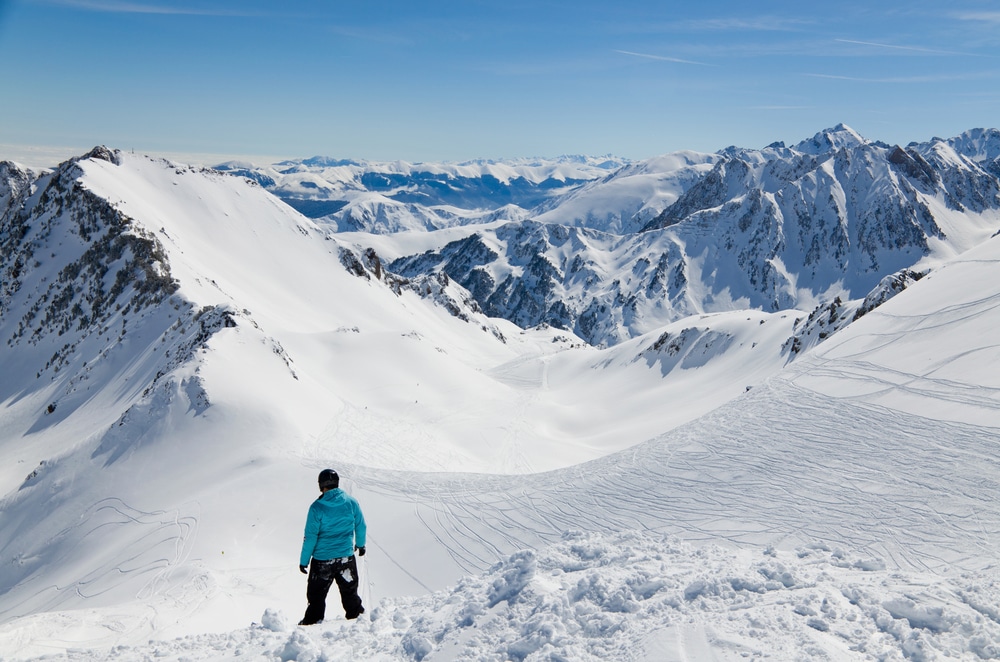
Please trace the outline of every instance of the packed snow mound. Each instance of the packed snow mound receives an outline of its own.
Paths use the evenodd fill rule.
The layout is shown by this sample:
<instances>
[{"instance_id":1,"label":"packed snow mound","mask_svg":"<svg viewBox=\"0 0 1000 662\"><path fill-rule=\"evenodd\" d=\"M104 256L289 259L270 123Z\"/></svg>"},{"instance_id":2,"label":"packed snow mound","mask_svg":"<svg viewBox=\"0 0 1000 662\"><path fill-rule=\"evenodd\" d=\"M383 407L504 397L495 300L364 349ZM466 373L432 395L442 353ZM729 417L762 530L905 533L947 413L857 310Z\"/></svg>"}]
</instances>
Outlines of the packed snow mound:
<instances>
[{"instance_id":1,"label":"packed snow mound","mask_svg":"<svg viewBox=\"0 0 1000 662\"><path fill-rule=\"evenodd\" d=\"M791 551L736 552L711 545L697 548L669 536L636 532L613 534L566 532L561 541L545 549L516 551L481 575L468 577L450 588L426 596L383 600L354 623L336 615L316 626L294 626L295 618L276 608L266 608L258 623L232 632L45 656L46 660L214 660L269 659L288 661L441 660L591 661L620 660L651 661L777 659L873 660L994 659L1000 656L1000 576L997 572L967 573L951 577L887 571L883 559L860 556L819 542Z\"/></svg>"}]
</instances>

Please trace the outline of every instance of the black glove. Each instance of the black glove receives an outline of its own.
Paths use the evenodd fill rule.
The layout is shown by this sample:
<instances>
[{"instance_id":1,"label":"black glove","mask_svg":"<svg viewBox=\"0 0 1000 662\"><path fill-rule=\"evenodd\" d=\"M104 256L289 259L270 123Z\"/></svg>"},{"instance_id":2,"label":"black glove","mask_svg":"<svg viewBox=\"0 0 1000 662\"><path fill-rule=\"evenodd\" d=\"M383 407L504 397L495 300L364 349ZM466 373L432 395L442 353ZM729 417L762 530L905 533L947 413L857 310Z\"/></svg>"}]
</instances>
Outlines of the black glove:
<instances>
[{"instance_id":1,"label":"black glove","mask_svg":"<svg viewBox=\"0 0 1000 662\"><path fill-rule=\"evenodd\" d=\"M308 574L308 571L307 566L303 565L299 565L300 572L303 574Z\"/></svg>"},{"instance_id":2,"label":"black glove","mask_svg":"<svg viewBox=\"0 0 1000 662\"><path fill-rule=\"evenodd\" d=\"M366 548L363 546L359 546L361 547L356 547L358 556L364 556L366 552Z\"/></svg>"}]
</instances>

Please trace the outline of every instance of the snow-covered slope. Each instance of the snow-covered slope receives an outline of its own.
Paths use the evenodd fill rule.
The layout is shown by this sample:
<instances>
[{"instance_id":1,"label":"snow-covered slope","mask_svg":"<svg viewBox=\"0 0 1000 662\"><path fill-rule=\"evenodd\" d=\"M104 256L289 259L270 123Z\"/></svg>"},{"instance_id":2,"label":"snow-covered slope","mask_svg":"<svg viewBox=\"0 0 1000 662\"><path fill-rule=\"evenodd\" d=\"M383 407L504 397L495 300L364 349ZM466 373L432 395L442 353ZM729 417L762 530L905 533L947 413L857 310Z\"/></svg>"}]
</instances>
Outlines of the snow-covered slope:
<instances>
[{"instance_id":1,"label":"snow-covered slope","mask_svg":"<svg viewBox=\"0 0 1000 662\"><path fill-rule=\"evenodd\" d=\"M385 654L403 659L546 659L731 660L751 658L854 660L913 659L995 659L1000 653L995 531L1000 527L998 351L989 331L998 321L1000 239L994 239L917 283L835 335L765 383L694 422L634 448L578 467L534 476L425 478L398 488L405 475L358 470L352 491L381 505L396 500L397 526L412 508L432 536L406 547L406 533L386 532L377 543L409 568L425 568L423 545L443 544L464 570L483 568L499 552L501 559L480 577L467 579L427 600L389 600L361 628L333 623L318 630L282 630L280 619L265 619L273 630L257 628L239 633L260 650L297 655L357 656L367 660ZM392 560L370 560L370 576L391 571Z\"/></svg>"},{"instance_id":2,"label":"snow-covered slope","mask_svg":"<svg viewBox=\"0 0 1000 662\"><path fill-rule=\"evenodd\" d=\"M488 320L445 279L397 280L382 271L376 257L353 252L261 189L241 179L106 150L99 150L39 180L34 195L3 218L2 385L0 553L0 620L57 609L117 605L128 596L186 594L189 583L218 582L232 562L254 568L238 551L264 536L249 558L267 557L270 545L294 546L296 524L279 537L271 537L273 515L250 476L279 457L284 468L338 457L337 445L347 441L358 449L350 457L380 465L380 456L415 467L489 466L495 455L488 443L470 444L461 424L457 440L445 428L428 426L424 414L488 397L499 402L513 398L508 387L483 377L480 368L520 355L511 345L535 347L512 326ZM400 433L394 448L366 444L365 434L387 434L395 427ZM226 523L236 521L248 535L233 536ZM391 373L396 388L374 390ZM541 332L545 348L562 345ZM311 495L311 481L303 482L301 496ZM220 574L198 569L207 560ZM147 629L156 626L144 611Z\"/></svg>"},{"instance_id":3,"label":"snow-covered slope","mask_svg":"<svg viewBox=\"0 0 1000 662\"><path fill-rule=\"evenodd\" d=\"M404 279L386 270L378 251L359 250L242 179L108 150L98 150L24 187L10 185L1 231L0 352L0 656L10 660L53 653L72 659L742 659L757 657L840 659L986 658L1000 656L995 530L1000 528L996 351L998 239L986 240L900 290L884 281L869 304L843 304L848 313L809 318L806 311L728 310L676 320L602 351L554 327L525 330L486 315L454 280L432 274ZM371 534L363 578L370 619L295 630L305 586L295 565L306 506L315 495L315 474L333 465L365 509Z\"/></svg>"},{"instance_id":4,"label":"snow-covered slope","mask_svg":"<svg viewBox=\"0 0 1000 662\"><path fill-rule=\"evenodd\" d=\"M459 226L480 225L497 221L520 221L528 217L528 212L515 204L507 204L495 209L466 209L446 205L429 206L396 201L380 193L358 193L350 196L350 201L334 214L324 218L322 222L334 225L339 232L392 233L414 231L428 231ZM303 205L294 204L298 209Z\"/></svg>"},{"instance_id":5,"label":"snow-covered slope","mask_svg":"<svg viewBox=\"0 0 1000 662\"><path fill-rule=\"evenodd\" d=\"M385 271L376 254L350 248L245 179L99 148L39 179L4 215L3 341L2 508L0 515L0 620L71 609L117 609L139 595L143 607L127 606L129 636L197 630L199 623L232 626L247 620L246 610L231 612L229 598L245 583L259 606L276 594L293 601L291 585L270 591L275 559L294 554L301 523L288 514L309 501L314 468L330 463L403 470L519 473L563 467L631 446L731 399L783 363L794 314L775 319L755 313L682 325L603 355L555 328L526 331L483 315L467 293L443 276L403 280ZM759 355L760 361L727 360L739 381L722 390L711 386L726 360L692 383L680 376L716 355ZM650 388L632 402L636 416L618 423L606 408L623 386L641 381ZM690 405L652 415L642 410L665 398ZM406 575L387 583L384 595L409 591L414 584ZM424 581L438 584L457 567L444 564Z\"/></svg>"},{"instance_id":6,"label":"snow-covered slope","mask_svg":"<svg viewBox=\"0 0 1000 662\"><path fill-rule=\"evenodd\" d=\"M605 177L586 184L557 198L542 203L532 210L532 218L545 223L584 227L617 234L627 234L639 231L655 217L672 204L719 160L719 155L690 152L679 152L626 165Z\"/></svg>"}]
</instances>

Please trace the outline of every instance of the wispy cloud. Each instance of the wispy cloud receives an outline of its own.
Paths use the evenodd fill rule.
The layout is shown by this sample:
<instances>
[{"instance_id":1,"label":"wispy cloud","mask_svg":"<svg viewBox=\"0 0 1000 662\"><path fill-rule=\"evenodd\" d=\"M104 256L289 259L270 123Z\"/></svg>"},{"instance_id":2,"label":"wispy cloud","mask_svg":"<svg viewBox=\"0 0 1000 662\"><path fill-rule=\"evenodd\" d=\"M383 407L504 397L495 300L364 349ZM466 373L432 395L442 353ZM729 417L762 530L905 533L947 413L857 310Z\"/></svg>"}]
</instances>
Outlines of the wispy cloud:
<instances>
[{"instance_id":1,"label":"wispy cloud","mask_svg":"<svg viewBox=\"0 0 1000 662\"><path fill-rule=\"evenodd\" d=\"M801 105L759 105L755 106L747 106L746 109L751 110L780 111L789 110L809 110L815 108L815 106Z\"/></svg>"},{"instance_id":2,"label":"wispy cloud","mask_svg":"<svg viewBox=\"0 0 1000 662\"><path fill-rule=\"evenodd\" d=\"M630 56L646 59L676 63L703 66L717 66L711 64L678 58L648 54L634 52L622 50L615 50L614 52Z\"/></svg>"},{"instance_id":3,"label":"wispy cloud","mask_svg":"<svg viewBox=\"0 0 1000 662\"><path fill-rule=\"evenodd\" d=\"M816 21L805 19L770 16L757 16L759 17L741 18L696 19L676 22L675 26L686 30L717 31L771 31L798 31L814 25Z\"/></svg>"},{"instance_id":4,"label":"wispy cloud","mask_svg":"<svg viewBox=\"0 0 1000 662\"><path fill-rule=\"evenodd\" d=\"M1000 24L1000 11L994 11L990 12L964 12L953 15L960 20L976 21Z\"/></svg>"},{"instance_id":5,"label":"wispy cloud","mask_svg":"<svg viewBox=\"0 0 1000 662\"><path fill-rule=\"evenodd\" d=\"M380 44L397 45L405 45L414 43L414 39L410 37L406 37L389 31L373 29L341 26L329 27L330 32L341 37Z\"/></svg>"},{"instance_id":6,"label":"wispy cloud","mask_svg":"<svg viewBox=\"0 0 1000 662\"><path fill-rule=\"evenodd\" d=\"M228 10L207 8L170 6L155 4L124 2L116 0L43 0L44 4L55 5L96 12L138 14L181 15L216 16L259 16L264 15L259 13L235 10Z\"/></svg>"},{"instance_id":7,"label":"wispy cloud","mask_svg":"<svg viewBox=\"0 0 1000 662\"><path fill-rule=\"evenodd\" d=\"M735 36L747 36L757 33L768 38L773 38L773 33L783 32L792 33L802 33L815 28L816 21L796 18L767 16L744 18L720 18L665 20L658 20L642 22L626 21L613 21L602 26L602 32L619 35L631 35L682 34L689 37L692 33L731 33Z\"/></svg>"},{"instance_id":8,"label":"wispy cloud","mask_svg":"<svg viewBox=\"0 0 1000 662\"><path fill-rule=\"evenodd\" d=\"M801 74L808 77L864 83L887 84L921 84L967 80L996 78L999 74L995 71L987 71L985 72L974 72L962 74L945 74L929 76L894 77L871 77L873 78L814 73Z\"/></svg>"},{"instance_id":9,"label":"wispy cloud","mask_svg":"<svg viewBox=\"0 0 1000 662\"><path fill-rule=\"evenodd\" d=\"M912 46L897 45L857 40L845 39L835 39L836 42L873 47L892 50L918 53L932 55L948 55L969 56L974 54Z\"/></svg>"}]
</instances>

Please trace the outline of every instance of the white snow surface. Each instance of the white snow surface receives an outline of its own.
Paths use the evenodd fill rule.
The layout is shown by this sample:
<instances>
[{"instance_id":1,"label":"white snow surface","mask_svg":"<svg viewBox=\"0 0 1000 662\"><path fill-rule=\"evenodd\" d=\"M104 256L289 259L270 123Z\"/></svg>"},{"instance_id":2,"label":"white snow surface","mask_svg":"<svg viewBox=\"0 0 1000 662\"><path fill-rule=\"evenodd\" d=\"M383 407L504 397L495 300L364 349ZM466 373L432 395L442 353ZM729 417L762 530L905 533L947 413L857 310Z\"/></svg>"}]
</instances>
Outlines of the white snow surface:
<instances>
[{"instance_id":1,"label":"white snow surface","mask_svg":"<svg viewBox=\"0 0 1000 662\"><path fill-rule=\"evenodd\" d=\"M523 331L499 320L461 321L427 299L349 274L337 258L343 243L246 181L121 153L122 165L84 160L82 183L159 236L180 287L173 301L228 308L238 324L215 333L206 348L146 391L164 348L153 335L96 348L83 342L67 369L37 379L30 351L1 349L0 461L0 659L103 660L971 660L1000 658L1000 540L1000 349L994 333L1000 322L1000 237L984 241L792 362L783 346L801 312L734 311L686 319L604 351L586 347L553 329ZM366 613L356 623L342 620L334 590L325 624L295 627L305 606L305 580L296 567L306 509L316 494L315 475L327 465L340 471L344 488L359 499L369 524L368 554L360 561ZM170 305L150 315L170 326Z\"/></svg>"},{"instance_id":2,"label":"white snow surface","mask_svg":"<svg viewBox=\"0 0 1000 662\"><path fill-rule=\"evenodd\" d=\"M683 151L624 166L606 177L593 181L566 195L544 204L536 210L534 218L542 222L565 225L589 227L618 234L636 232L676 200L699 176L710 170L720 157L716 154Z\"/></svg>"}]
</instances>

